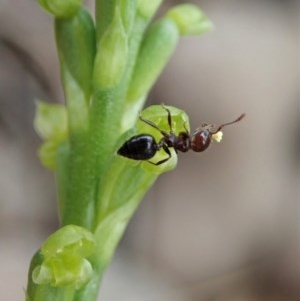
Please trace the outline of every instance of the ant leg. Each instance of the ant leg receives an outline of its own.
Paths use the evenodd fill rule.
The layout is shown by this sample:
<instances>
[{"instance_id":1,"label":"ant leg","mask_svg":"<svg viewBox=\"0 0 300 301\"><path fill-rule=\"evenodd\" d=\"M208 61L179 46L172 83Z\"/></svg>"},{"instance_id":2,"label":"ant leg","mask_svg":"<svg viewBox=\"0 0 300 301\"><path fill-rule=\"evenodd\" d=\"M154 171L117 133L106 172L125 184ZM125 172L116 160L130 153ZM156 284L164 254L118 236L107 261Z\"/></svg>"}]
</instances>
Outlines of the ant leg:
<instances>
[{"instance_id":1,"label":"ant leg","mask_svg":"<svg viewBox=\"0 0 300 301\"><path fill-rule=\"evenodd\" d=\"M155 163L150 161L146 161L152 164L158 166L156 165L160 165L164 163L169 160L172 156L171 157L171 153L168 147L166 147L168 146L164 144L163 146L162 144L162 147L164 150L168 155L168 157L159 161Z\"/></svg>"},{"instance_id":2,"label":"ant leg","mask_svg":"<svg viewBox=\"0 0 300 301\"><path fill-rule=\"evenodd\" d=\"M219 126L216 131L212 132L211 133L211 134L215 134L219 132L223 127L236 123L240 121L245 117L245 113L242 114L235 120L231 122L226 123Z\"/></svg>"},{"instance_id":3,"label":"ant leg","mask_svg":"<svg viewBox=\"0 0 300 301\"><path fill-rule=\"evenodd\" d=\"M164 135L166 133L160 129L159 128L155 123L149 120L143 118L140 112L139 117L139 119L144 122L156 129L162 134ZM170 130L171 133L173 133L172 127L171 116L170 110L163 105L165 104L162 104L162 107L167 111L168 117L167 116L168 120L168 123Z\"/></svg>"},{"instance_id":4,"label":"ant leg","mask_svg":"<svg viewBox=\"0 0 300 301\"><path fill-rule=\"evenodd\" d=\"M168 116L167 115L168 120L168 124L170 129L170 132L173 132L172 127L172 123L170 110L166 107L165 106L163 103L162 106L167 112Z\"/></svg>"},{"instance_id":5,"label":"ant leg","mask_svg":"<svg viewBox=\"0 0 300 301\"><path fill-rule=\"evenodd\" d=\"M139 119L149 125L161 132L161 131L157 125L153 122L149 120L143 118L140 112L139 115Z\"/></svg>"},{"instance_id":6,"label":"ant leg","mask_svg":"<svg viewBox=\"0 0 300 301\"><path fill-rule=\"evenodd\" d=\"M187 134L189 134L189 132L186 126L187 124L187 122L185 122L184 121L183 126Z\"/></svg>"}]
</instances>

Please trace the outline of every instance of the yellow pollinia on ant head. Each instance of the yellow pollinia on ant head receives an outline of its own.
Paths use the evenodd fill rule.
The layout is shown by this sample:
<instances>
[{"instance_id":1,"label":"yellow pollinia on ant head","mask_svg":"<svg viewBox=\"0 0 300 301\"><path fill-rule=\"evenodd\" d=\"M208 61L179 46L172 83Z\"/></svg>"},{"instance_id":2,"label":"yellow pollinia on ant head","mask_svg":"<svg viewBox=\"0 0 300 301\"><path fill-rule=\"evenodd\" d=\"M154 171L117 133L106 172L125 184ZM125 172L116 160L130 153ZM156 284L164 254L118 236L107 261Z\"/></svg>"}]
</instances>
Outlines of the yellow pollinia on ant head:
<instances>
[{"instance_id":1,"label":"yellow pollinia on ant head","mask_svg":"<svg viewBox=\"0 0 300 301\"><path fill-rule=\"evenodd\" d=\"M220 131L214 134L212 134L212 139L217 142L220 143L223 137L223 133L224 132Z\"/></svg>"}]
</instances>

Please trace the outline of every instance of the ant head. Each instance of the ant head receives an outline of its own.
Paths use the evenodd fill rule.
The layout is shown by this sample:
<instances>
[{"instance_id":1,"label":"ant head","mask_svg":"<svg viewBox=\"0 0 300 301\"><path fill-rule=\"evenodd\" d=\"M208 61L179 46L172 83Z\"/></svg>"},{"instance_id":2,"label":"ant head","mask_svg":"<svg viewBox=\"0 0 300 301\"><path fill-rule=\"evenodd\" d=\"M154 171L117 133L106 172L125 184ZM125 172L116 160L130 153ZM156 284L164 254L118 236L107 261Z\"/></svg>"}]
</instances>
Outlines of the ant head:
<instances>
[{"instance_id":1,"label":"ant head","mask_svg":"<svg viewBox=\"0 0 300 301\"><path fill-rule=\"evenodd\" d=\"M212 136L211 131L214 127L214 125L209 125L203 124L199 129L198 127L193 135L192 134L191 141L191 147L193 151L198 152L202 152L206 150L209 146L210 145Z\"/></svg>"},{"instance_id":2,"label":"ant head","mask_svg":"<svg viewBox=\"0 0 300 301\"><path fill-rule=\"evenodd\" d=\"M222 140L223 133L220 130L226 126L236 123L242 120L245 116L245 114L242 114L235 120L231 122L225 123L221 125L215 130L214 129L216 126L212 124L211 125L207 124L202 124L200 128L196 129L196 131L192 136L191 142L191 146L192 150L196 152L200 152L204 151L210 146L211 142L212 139L218 142Z\"/></svg>"}]
</instances>

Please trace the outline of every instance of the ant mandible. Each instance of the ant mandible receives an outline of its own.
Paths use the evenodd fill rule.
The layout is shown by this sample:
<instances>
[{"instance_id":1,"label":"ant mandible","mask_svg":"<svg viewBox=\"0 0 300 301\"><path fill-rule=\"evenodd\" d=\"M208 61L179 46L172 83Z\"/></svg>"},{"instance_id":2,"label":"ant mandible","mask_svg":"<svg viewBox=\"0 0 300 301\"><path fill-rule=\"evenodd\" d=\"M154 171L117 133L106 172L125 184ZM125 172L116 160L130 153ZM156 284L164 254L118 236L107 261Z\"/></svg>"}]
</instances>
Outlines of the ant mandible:
<instances>
[{"instance_id":1,"label":"ant mandible","mask_svg":"<svg viewBox=\"0 0 300 301\"><path fill-rule=\"evenodd\" d=\"M153 122L142 117L141 112L138 118L142 121L156 129L161 133L162 137L158 143L157 143L152 135L148 134L141 134L134 136L128 140L121 146L117 152L117 154L134 160L146 161L154 165L159 165L167 161L172 157L169 148L174 148L175 152L187 152L188 150L192 150L196 152L203 152L210 146L213 136L214 135L220 132L223 127L236 123L244 118L245 114L240 115L236 120L221 125L214 131L215 126L210 124L203 124L191 135L184 125L186 132L180 132L177 136L172 129L172 119L170 110L163 105L162 106L167 112L168 125L170 129L169 133L162 130ZM164 150L168 157L155 163L150 161L160 149Z\"/></svg>"}]
</instances>

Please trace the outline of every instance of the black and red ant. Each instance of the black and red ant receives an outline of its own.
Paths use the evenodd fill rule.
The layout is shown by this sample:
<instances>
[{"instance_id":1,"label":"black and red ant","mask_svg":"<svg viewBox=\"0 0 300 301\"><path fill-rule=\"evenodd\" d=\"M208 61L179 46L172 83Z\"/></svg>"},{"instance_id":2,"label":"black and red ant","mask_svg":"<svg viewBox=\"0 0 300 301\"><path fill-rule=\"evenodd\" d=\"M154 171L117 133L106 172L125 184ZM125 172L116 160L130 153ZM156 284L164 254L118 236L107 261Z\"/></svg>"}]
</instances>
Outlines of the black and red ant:
<instances>
[{"instance_id":1,"label":"black and red ant","mask_svg":"<svg viewBox=\"0 0 300 301\"><path fill-rule=\"evenodd\" d=\"M167 161L172 157L169 148L174 148L175 152L187 152L188 150L192 150L196 152L203 152L210 146L213 136L214 135L220 132L223 127L236 123L244 118L245 114L240 115L236 120L220 125L214 132L215 125L203 124L191 135L184 125L186 132L181 132L177 135L173 132L172 126L171 111L163 105L162 106L167 112L167 116L170 132L168 133L160 129L156 124L149 120L143 118L141 114L139 115L139 119L149 125L158 130L161 134L163 136L158 143L157 143L152 135L148 134L141 134L134 136L128 140L121 146L117 152L120 155L135 160L146 161L154 165L159 165ZM155 163L150 161L149 160L162 148L168 156L168 157Z\"/></svg>"}]
</instances>

